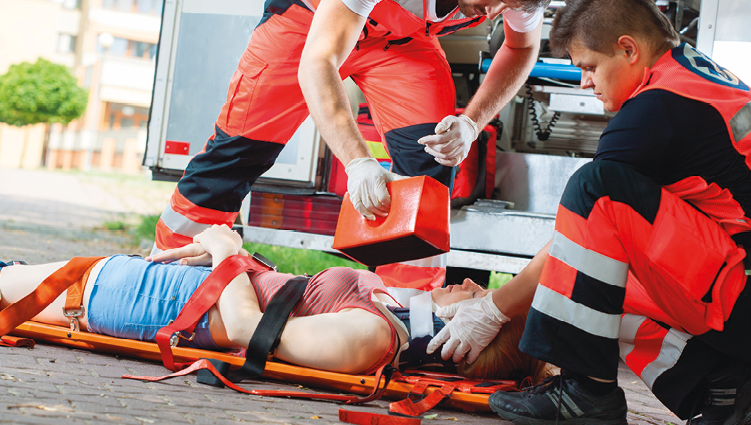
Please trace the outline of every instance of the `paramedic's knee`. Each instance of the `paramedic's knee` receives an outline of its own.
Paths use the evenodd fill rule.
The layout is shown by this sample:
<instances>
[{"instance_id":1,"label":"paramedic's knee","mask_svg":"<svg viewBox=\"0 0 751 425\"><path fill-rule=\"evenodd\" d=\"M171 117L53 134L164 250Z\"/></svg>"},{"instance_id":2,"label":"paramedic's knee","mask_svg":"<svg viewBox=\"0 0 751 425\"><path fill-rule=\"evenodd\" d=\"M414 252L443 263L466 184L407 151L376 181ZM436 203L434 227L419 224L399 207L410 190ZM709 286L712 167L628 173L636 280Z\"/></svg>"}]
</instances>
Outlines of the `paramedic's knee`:
<instances>
[{"instance_id":1,"label":"paramedic's knee","mask_svg":"<svg viewBox=\"0 0 751 425\"><path fill-rule=\"evenodd\" d=\"M386 143L392 158L392 172L405 176L418 176L425 175L434 178L451 189L455 174L455 167L447 167L436 162L434 157L425 151L425 147L416 141L421 137L434 134L436 123L425 123L391 130L385 134Z\"/></svg>"},{"instance_id":2,"label":"paramedic's knee","mask_svg":"<svg viewBox=\"0 0 751 425\"><path fill-rule=\"evenodd\" d=\"M592 204L603 198L607 197L611 201L624 203L632 206L635 210L646 213L656 213L659 206L661 187L658 183L627 165L613 161L601 160L586 164L576 171L569 180L562 196L561 204L572 210L590 211Z\"/></svg>"}]
</instances>

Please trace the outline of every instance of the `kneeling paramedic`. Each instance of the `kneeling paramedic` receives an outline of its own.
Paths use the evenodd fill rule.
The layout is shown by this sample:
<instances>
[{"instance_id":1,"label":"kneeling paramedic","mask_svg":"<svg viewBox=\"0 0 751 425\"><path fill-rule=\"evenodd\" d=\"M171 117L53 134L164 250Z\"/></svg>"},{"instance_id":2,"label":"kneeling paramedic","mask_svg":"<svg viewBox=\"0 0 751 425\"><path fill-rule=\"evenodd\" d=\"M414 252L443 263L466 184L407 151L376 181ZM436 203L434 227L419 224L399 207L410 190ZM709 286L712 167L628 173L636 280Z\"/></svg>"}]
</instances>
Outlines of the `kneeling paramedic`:
<instances>
[{"instance_id":1,"label":"kneeling paramedic","mask_svg":"<svg viewBox=\"0 0 751 425\"><path fill-rule=\"evenodd\" d=\"M751 424L751 337L751 295L745 271L749 266L746 249L751 246L751 91L744 82L687 44L680 44L677 33L651 0L570 0L555 16L550 45L558 55L569 54L574 64L582 70L582 88L592 88L607 110L619 111L603 132L594 161L582 167L570 178L557 211L554 238L513 281L480 301L469 301L459 308L453 321L431 341L427 351L435 350L444 343L443 356L461 357L468 352L470 362L507 318L532 305L520 347L522 351L563 368L561 374L545 384L516 394L495 394L490 397L490 407L502 417L523 424L562 423L593 423L626 424L626 399L616 382L620 357L666 407L683 419L694 418L693 423L717 425Z\"/></svg>"}]
</instances>

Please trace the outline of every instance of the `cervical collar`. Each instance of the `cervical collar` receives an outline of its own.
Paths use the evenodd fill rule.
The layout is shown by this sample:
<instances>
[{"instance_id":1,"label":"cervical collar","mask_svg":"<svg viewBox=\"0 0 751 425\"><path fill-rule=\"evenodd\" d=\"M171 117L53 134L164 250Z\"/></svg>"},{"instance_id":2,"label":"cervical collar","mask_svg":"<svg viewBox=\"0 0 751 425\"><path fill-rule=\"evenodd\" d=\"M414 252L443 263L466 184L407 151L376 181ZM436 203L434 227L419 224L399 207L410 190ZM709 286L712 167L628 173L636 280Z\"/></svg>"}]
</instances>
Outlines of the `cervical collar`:
<instances>
[{"instance_id":1,"label":"cervical collar","mask_svg":"<svg viewBox=\"0 0 751 425\"><path fill-rule=\"evenodd\" d=\"M451 359L443 360L440 355L440 349L429 356L426 352L427 346L434 335L438 333L445 325L442 319L438 318L435 314L431 312L433 329L433 334L419 336L410 336L408 342L401 346L395 358L394 364L399 370L416 369L427 369L438 370L448 372L455 372L456 365ZM410 308L393 307L389 306L388 308L392 313L407 329L412 334L412 328L410 318Z\"/></svg>"}]
</instances>

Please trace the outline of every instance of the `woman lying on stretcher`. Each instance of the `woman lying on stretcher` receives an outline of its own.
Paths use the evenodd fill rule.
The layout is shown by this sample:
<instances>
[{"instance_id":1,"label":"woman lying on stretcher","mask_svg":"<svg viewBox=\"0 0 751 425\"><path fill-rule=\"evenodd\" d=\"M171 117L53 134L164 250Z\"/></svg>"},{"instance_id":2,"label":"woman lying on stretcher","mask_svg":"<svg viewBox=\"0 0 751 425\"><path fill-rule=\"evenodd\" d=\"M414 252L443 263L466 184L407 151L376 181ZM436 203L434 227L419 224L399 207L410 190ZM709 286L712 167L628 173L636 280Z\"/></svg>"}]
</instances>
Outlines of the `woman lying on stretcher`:
<instances>
[{"instance_id":1,"label":"woman lying on stretcher","mask_svg":"<svg viewBox=\"0 0 751 425\"><path fill-rule=\"evenodd\" d=\"M403 320L396 317L384 304L396 305L378 276L368 271L345 268L329 268L312 277L300 303L293 310L282 335L275 358L300 366L345 373L371 373L384 364L391 362L411 367L428 362L425 351L426 339L419 350L400 350L410 338ZM176 317L190 296L211 272L209 267L193 267L176 263L164 264L159 262L177 260L181 263L201 264L217 266L226 258L239 253L246 255L239 235L225 226L214 226L195 237L193 244L156 255L148 261L139 257L115 256L100 260L91 270L84 291L83 303L85 314L80 321L81 329L114 337L153 341L158 330ZM248 344L272 296L292 275L270 271L251 274L241 273L226 287L216 303L199 321L192 342L181 340L181 345L213 350L234 349ZM524 326L525 316L517 316L503 328L494 342L470 366L463 361L457 367L458 373L472 378L521 379L528 376L537 382L547 373L545 364L521 353L517 348ZM16 302L32 291L48 276L63 266L65 262L40 265L0 268L0 308ZM440 307L475 297L482 297L488 292L467 278L463 284L434 290L430 293L433 303ZM32 320L45 323L68 326L70 320L61 314L65 299L65 293Z\"/></svg>"}]
</instances>

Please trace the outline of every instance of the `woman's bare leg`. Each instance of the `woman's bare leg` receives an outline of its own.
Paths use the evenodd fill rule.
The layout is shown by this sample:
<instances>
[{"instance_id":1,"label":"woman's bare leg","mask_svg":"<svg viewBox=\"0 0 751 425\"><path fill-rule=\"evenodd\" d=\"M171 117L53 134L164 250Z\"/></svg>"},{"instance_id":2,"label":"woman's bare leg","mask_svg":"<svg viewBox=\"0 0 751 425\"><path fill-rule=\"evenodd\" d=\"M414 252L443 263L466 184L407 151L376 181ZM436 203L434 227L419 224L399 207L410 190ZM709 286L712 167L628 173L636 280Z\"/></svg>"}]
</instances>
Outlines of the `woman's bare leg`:
<instances>
[{"instance_id":1,"label":"woman's bare leg","mask_svg":"<svg viewBox=\"0 0 751 425\"><path fill-rule=\"evenodd\" d=\"M45 279L53 273L67 264L67 260L62 262L52 263L37 265L16 265L0 269L0 307L4 308L10 304L18 301L33 291ZM65 291L57 299L43 310L40 314L33 318L33 320L44 323L66 326L70 323L62 313L62 309L65 303Z\"/></svg>"}]
</instances>

